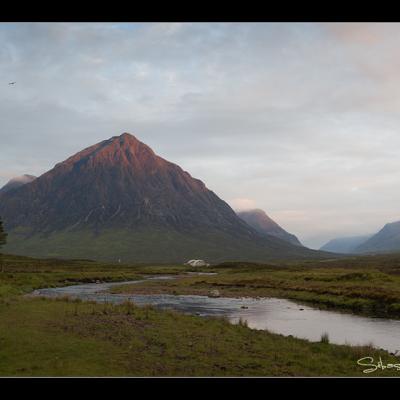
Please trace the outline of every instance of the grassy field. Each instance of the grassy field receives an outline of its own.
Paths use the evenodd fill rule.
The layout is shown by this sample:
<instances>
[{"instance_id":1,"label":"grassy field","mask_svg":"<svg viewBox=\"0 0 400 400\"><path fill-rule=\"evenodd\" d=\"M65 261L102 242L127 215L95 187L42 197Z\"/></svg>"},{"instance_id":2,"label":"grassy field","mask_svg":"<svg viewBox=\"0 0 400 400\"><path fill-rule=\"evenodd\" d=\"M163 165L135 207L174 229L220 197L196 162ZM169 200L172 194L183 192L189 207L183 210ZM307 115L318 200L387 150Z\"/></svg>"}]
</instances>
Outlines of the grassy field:
<instances>
[{"instance_id":1,"label":"grassy field","mask_svg":"<svg viewBox=\"0 0 400 400\"><path fill-rule=\"evenodd\" d=\"M181 266L132 266L103 264L86 261L37 260L22 257L6 256L4 260L4 271L0 273L0 376L359 376L364 376L362 367L356 364L360 357L372 356L376 361L380 356L385 363L399 363L398 358L369 347L352 347L329 344L326 340L316 343L261 331L252 330L243 325L231 325L226 320L184 315L170 311L160 311L149 307L141 308L128 304L116 306L75 301L66 298L55 300L27 297L23 295L37 288L70 284L74 282L111 281L138 279L145 274L181 273L187 269ZM227 265L212 268L220 273L219 280L210 283L211 275L174 281L178 286L171 290L187 290L181 288L188 286L193 290L207 290L215 284L224 292L237 279L246 280L247 289L251 290L250 275L254 274L253 284L255 292L262 293L255 285L259 282L263 283L268 275L279 274L281 281L286 281L291 270L298 281L301 274L329 274L327 266L302 264L276 267L271 266ZM399 375L399 370L377 370L372 376ZM369 273L379 274L380 270L368 269ZM394 278L397 274L386 272L380 272ZM352 265L350 269L362 267Z\"/></svg>"},{"instance_id":2,"label":"grassy field","mask_svg":"<svg viewBox=\"0 0 400 400\"><path fill-rule=\"evenodd\" d=\"M135 280L142 276L144 272L148 274L173 274L184 270L184 266L156 266L146 265L145 267L140 265L133 266L121 264L122 265L116 265L104 263L98 263L88 260L68 260L46 259L37 259L18 256L4 255L3 260L4 271L0 274L0 302L19 295L29 293L36 289L46 287L53 287L73 284L79 282L96 282L97 280L110 282L114 281Z\"/></svg>"}]
</instances>

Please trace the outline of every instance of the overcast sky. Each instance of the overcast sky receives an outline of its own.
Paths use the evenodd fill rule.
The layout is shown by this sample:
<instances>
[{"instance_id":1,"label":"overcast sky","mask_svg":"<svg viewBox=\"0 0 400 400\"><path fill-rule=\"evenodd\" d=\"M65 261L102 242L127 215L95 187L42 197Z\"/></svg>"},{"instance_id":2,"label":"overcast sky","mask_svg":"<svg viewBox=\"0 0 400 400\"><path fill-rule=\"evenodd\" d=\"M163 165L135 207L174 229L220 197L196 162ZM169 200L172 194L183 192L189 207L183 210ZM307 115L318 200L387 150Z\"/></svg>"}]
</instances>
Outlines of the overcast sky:
<instances>
[{"instance_id":1,"label":"overcast sky","mask_svg":"<svg viewBox=\"0 0 400 400\"><path fill-rule=\"evenodd\" d=\"M25 173L39 175L83 148L126 131L134 134L161 156L179 165L193 176L204 181L207 186L234 208L262 208L274 219L308 246L318 247L333 237L377 232L385 223L400 220L400 24L307 24L303 23L145 24L24 24L0 23L0 75L3 83L0 93L0 186L11 178Z\"/></svg>"}]
</instances>

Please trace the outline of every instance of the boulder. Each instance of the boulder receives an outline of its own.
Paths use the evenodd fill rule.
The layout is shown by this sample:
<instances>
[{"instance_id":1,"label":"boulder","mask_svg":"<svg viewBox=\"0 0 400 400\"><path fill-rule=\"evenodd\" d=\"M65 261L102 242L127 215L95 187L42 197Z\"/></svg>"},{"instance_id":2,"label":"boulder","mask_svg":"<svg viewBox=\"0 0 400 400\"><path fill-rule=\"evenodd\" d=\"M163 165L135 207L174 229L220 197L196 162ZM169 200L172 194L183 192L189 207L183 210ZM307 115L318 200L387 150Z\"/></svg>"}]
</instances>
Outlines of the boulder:
<instances>
[{"instance_id":1,"label":"boulder","mask_svg":"<svg viewBox=\"0 0 400 400\"><path fill-rule=\"evenodd\" d=\"M209 294L209 297L217 298L220 297L220 293L219 290L215 289L216 290L211 290Z\"/></svg>"}]
</instances>

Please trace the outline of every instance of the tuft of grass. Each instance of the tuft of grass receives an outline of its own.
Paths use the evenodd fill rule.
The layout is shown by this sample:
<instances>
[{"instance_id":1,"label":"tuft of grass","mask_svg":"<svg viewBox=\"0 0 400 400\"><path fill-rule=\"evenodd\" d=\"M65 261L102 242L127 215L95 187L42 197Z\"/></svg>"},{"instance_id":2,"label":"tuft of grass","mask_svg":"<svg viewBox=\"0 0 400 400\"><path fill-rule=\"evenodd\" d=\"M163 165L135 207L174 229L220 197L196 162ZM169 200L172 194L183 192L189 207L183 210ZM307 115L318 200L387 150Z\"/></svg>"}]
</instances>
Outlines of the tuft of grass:
<instances>
[{"instance_id":1,"label":"tuft of grass","mask_svg":"<svg viewBox=\"0 0 400 400\"><path fill-rule=\"evenodd\" d=\"M328 344L330 343L329 338L329 336L327 332L326 332L322 334L320 339L320 343Z\"/></svg>"}]
</instances>

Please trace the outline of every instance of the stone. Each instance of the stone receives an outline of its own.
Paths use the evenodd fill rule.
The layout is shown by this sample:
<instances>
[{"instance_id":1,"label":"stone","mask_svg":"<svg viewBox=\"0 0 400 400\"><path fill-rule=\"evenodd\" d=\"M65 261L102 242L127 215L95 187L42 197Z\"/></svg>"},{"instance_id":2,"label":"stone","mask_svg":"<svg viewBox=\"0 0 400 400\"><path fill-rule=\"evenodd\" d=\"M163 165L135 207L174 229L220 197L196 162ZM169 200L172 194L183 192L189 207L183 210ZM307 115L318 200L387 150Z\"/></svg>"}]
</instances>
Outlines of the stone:
<instances>
[{"instance_id":1,"label":"stone","mask_svg":"<svg viewBox=\"0 0 400 400\"><path fill-rule=\"evenodd\" d=\"M211 290L209 296L210 297L216 298L220 297L220 293L219 290L215 289L216 290Z\"/></svg>"}]
</instances>

